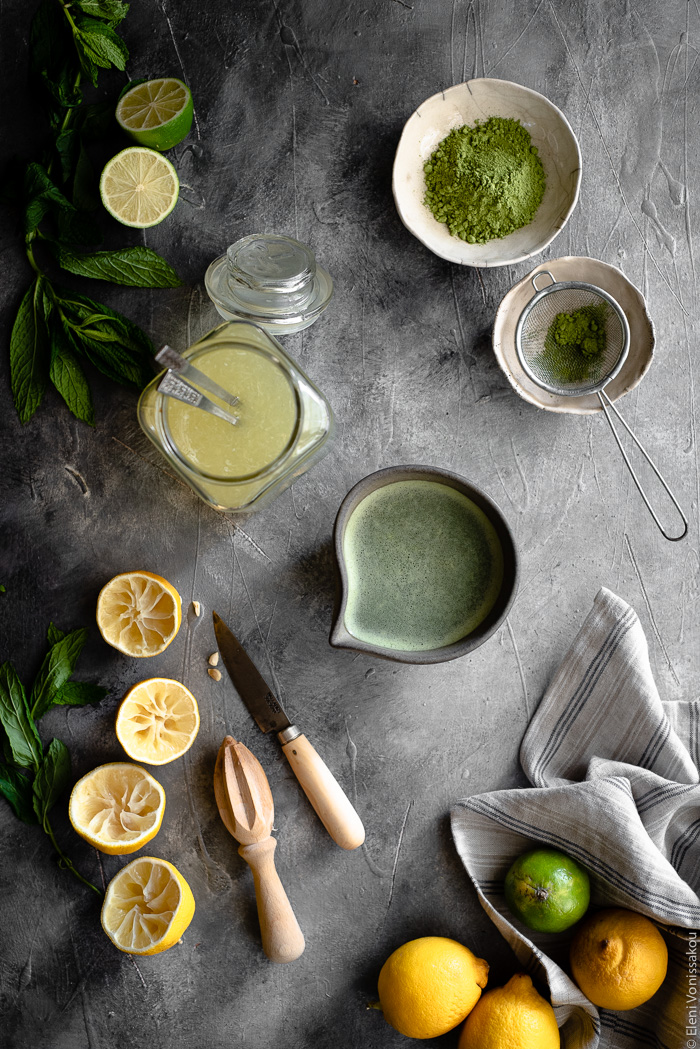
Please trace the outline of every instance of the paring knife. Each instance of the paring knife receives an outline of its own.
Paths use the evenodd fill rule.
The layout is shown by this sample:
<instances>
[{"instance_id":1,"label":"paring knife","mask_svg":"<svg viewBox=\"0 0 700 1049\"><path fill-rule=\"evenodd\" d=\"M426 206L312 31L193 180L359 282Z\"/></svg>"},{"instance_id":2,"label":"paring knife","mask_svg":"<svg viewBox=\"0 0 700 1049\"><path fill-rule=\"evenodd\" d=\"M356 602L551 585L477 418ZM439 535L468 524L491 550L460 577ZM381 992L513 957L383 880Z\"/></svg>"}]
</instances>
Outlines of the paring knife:
<instances>
[{"instance_id":1,"label":"paring knife","mask_svg":"<svg viewBox=\"0 0 700 1049\"><path fill-rule=\"evenodd\" d=\"M329 834L340 847L348 850L357 848L364 842L365 834L363 825L357 813L337 781L319 755L297 726L291 724L281 705L234 635L219 616L213 612L215 634L223 662L240 697L263 732L275 731L294 774Z\"/></svg>"}]
</instances>

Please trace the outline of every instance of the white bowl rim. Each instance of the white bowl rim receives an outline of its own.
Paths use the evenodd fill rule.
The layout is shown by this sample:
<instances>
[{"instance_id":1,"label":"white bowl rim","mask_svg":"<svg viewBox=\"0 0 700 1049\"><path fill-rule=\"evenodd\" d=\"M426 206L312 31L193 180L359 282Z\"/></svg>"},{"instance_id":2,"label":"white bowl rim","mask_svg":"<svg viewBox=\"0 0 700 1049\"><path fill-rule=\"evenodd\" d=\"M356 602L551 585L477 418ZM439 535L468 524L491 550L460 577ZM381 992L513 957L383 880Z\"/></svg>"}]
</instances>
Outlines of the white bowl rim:
<instances>
[{"instance_id":1,"label":"white bowl rim","mask_svg":"<svg viewBox=\"0 0 700 1049\"><path fill-rule=\"evenodd\" d=\"M421 102L405 122L396 150L392 172L392 191L396 208L402 222L409 232L431 252L447 261L476 268L491 268L516 264L532 258L542 253L565 227L578 201L582 175L582 155L577 137L564 113L546 95L518 83L497 78L479 77L464 81L437 92ZM426 241L407 220L401 202L401 190L397 188L397 159L410 122L418 115L421 108L434 101L446 101L449 94L465 89L472 93L470 85L477 82L481 84L507 85L511 88L542 101L554 111L569 132L577 154L578 166L576 183L570 204L560 224L536 250L516 255L510 258L497 261L482 260L478 263L470 262L452 255L444 254ZM507 241L509 235L501 239Z\"/></svg>"}]
</instances>

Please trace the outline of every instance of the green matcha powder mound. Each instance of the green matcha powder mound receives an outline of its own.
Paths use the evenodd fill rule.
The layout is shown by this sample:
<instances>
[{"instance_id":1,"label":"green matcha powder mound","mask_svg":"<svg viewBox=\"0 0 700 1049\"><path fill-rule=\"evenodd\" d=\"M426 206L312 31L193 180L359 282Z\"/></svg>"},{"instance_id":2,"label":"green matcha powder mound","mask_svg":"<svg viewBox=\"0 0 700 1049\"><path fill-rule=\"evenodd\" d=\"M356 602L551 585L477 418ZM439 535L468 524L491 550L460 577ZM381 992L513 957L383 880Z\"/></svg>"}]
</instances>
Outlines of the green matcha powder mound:
<instances>
[{"instance_id":1,"label":"green matcha powder mound","mask_svg":"<svg viewBox=\"0 0 700 1049\"><path fill-rule=\"evenodd\" d=\"M546 178L542 164L528 131L519 121L511 118L492 117L482 123L477 122L474 127L464 126L452 130L424 165L426 186L425 203L437 220L446 224L451 234L470 243L484 243L507 235L532 221L544 195Z\"/></svg>"}]
</instances>

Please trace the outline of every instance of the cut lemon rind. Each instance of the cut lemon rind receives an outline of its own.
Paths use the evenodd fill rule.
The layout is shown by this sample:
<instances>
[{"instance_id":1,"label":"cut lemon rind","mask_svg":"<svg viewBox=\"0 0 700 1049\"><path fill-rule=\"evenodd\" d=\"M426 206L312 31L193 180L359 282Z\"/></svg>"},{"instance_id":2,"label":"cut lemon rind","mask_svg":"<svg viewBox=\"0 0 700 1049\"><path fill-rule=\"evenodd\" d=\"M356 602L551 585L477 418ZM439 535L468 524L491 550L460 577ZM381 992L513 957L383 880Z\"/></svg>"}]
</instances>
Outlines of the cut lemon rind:
<instances>
[{"instance_id":1,"label":"cut lemon rind","mask_svg":"<svg viewBox=\"0 0 700 1049\"><path fill-rule=\"evenodd\" d=\"M160 858L145 856L131 861L112 880L107 889L101 913L102 928L115 946L124 953L146 956L161 953L177 943L191 922L195 908L195 901L188 883L173 864Z\"/></svg>"},{"instance_id":2,"label":"cut lemon rind","mask_svg":"<svg viewBox=\"0 0 700 1049\"><path fill-rule=\"evenodd\" d=\"M108 161L102 172L100 180L100 195L105 209L120 223L135 228L149 228L162 222L174 209L179 193L179 180L173 164L158 151L141 146L132 146L122 151Z\"/></svg>"},{"instance_id":3,"label":"cut lemon rind","mask_svg":"<svg viewBox=\"0 0 700 1049\"><path fill-rule=\"evenodd\" d=\"M135 571L120 574L114 577L102 589L98 597L96 618L98 627L105 641L122 653L137 658L145 658L160 654L174 639L181 624L181 599L176 589L162 577L148 571Z\"/></svg>"},{"instance_id":4,"label":"cut lemon rind","mask_svg":"<svg viewBox=\"0 0 700 1049\"><path fill-rule=\"evenodd\" d=\"M140 145L160 151L168 150L181 142L189 133L192 125L194 112L191 92L184 82L176 78L160 78L137 85L123 95L116 106L115 117L120 126L127 135Z\"/></svg>"},{"instance_id":5,"label":"cut lemon rind","mask_svg":"<svg viewBox=\"0 0 700 1049\"><path fill-rule=\"evenodd\" d=\"M83 776L74 786L69 801L69 819L76 833L96 849L108 855L124 855L132 853L148 844L160 830L165 809L165 793L160 783L144 768L127 762L114 762L100 766Z\"/></svg>"},{"instance_id":6,"label":"cut lemon rind","mask_svg":"<svg viewBox=\"0 0 700 1049\"><path fill-rule=\"evenodd\" d=\"M126 694L117 712L116 723L116 734L127 755L134 760L157 766L167 764L182 756L192 745L199 731L200 719L198 705L194 696L181 682L166 678L151 678L137 683Z\"/></svg>"}]
</instances>

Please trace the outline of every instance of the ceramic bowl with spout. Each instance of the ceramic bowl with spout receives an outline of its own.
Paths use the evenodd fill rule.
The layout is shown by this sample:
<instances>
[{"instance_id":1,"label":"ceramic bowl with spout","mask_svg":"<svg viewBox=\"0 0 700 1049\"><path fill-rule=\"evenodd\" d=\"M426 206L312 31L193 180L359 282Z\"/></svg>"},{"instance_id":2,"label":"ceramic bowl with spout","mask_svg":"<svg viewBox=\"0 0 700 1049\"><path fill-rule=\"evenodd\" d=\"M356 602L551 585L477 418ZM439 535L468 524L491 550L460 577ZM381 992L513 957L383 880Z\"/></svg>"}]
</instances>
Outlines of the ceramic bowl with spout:
<instances>
[{"instance_id":1,"label":"ceramic bowl with spout","mask_svg":"<svg viewBox=\"0 0 700 1049\"><path fill-rule=\"evenodd\" d=\"M334 647L348 649L399 662L415 664L432 664L448 661L468 654L485 642L505 621L516 595L519 571L517 554L513 535L502 513L493 500L474 484L455 473L434 467L418 465L405 465L383 469L369 475L356 484L345 497L337 514L334 530L334 548L337 570L337 594L330 643ZM346 620L350 582L344 551L344 538L349 519L365 499L380 488L400 481L422 481L435 482L453 488L468 498L483 512L495 531L503 556L503 579L495 602L484 619L470 632L458 640L441 647L418 651L383 647L355 637L347 627Z\"/></svg>"}]
</instances>

